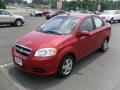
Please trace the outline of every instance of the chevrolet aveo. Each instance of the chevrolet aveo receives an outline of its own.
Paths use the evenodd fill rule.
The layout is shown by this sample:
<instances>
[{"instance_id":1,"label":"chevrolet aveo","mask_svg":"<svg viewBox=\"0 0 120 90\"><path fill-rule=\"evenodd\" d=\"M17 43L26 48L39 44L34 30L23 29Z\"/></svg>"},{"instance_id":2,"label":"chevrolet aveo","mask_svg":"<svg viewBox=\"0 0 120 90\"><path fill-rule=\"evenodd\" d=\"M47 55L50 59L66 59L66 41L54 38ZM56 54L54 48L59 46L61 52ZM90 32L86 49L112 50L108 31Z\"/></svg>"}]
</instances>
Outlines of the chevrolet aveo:
<instances>
[{"instance_id":1,"label":"chevrolet aveo","mask_svg":"<svg viewBox=\"0 0 120 90\"><path fill-rule=\"evenodd\" d=\"M17 39L16 45L13 46L12 50L12 54L13 60L16 66L17 66L26 72L30 73L34 75L47 75L56 74L61 77L65 77L69 75L71 73L76 62L80 60L84 57L97 50L98 49L104 52L108 50L108 44L110 39L111 33L111 24L107 23L102 19L99 16L87 14L71 14L67 15L63 14L65 15L60 15L52 18L45 23L34 31L29 33L18 40Z\"/></svg>"}]
</instances>

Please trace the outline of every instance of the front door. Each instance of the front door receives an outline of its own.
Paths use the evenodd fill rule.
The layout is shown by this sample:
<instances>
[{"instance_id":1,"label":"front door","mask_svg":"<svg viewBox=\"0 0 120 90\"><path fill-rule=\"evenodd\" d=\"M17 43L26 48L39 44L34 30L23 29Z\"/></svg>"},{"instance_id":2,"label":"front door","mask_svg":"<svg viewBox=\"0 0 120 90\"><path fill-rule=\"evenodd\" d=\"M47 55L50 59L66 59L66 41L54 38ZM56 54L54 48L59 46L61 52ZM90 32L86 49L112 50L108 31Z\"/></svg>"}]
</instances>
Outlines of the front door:
<instances>
[{"instance_id":1,"label":"front door","mask_svg":"<svg viewBox=\"0 0 120 90\"><path fill-rule=\"evenodd\" d=\"M76 56L80 58L77 60L79 60L85 56L89 54L96 49L93 47L95 47L94 38L96 38L93 34L94 26L93 21L91 17L89 17L85 19L79 29L81 31L85 30L89 31L90 35L88 36L83 36L77 37L77 55L79 56Z\"/></svg>"},{"instance_id":2,"label":"front door","mask_svg":"<svg viewBox=\"0 0 120 90\"><path fill-rule=\"evenodd\" d=\"M11 15L12 14L7 11L4 11L3 9L1 16L1 22L4 23L11 23L13 20L13 16Z\"/></svg>"}]
</instances>

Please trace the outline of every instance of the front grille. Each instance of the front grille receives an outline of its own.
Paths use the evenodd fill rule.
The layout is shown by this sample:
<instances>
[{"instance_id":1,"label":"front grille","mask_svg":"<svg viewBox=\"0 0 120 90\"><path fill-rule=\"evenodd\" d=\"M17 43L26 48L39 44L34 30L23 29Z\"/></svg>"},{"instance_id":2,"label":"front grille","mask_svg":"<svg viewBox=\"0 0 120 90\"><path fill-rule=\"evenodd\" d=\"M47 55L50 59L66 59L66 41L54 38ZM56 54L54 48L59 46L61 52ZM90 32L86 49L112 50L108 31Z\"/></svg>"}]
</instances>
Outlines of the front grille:
<instances>
[{"instance_id":1,"label":"front grille","mask_svg":"<svg viewBox=\"0 0 120 90\"><path fill-rule=\"evenodd\" d=\"M16 52L17 52L22 55L27 56L29 56L31 53L32 49L26 47L21 45L17 45L15 46Z\"/></svg>"}]
</instances>

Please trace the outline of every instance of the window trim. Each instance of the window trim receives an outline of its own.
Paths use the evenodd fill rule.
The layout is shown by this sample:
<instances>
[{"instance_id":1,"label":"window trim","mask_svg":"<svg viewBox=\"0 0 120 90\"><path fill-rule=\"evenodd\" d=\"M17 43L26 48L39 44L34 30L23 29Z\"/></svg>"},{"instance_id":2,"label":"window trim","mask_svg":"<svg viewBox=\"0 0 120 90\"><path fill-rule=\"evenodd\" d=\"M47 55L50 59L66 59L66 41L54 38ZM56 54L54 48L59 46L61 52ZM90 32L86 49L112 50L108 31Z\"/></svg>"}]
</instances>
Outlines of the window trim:
<instances>
[{"instance_id":1,"label":"window trim","mask_svg":"<svg viewBox=\"0 0 120 90\"><path fill-rule=\"evenodd\" d=\"M93 30L89 31L89 30L87 31L92 32L94 29L95 31L95 26L93 21L92 16L89 16L84 19L79 27L79 33L81 30L82 32L81 27L86 19L91 18L93 26Z\"/></svg>"},{"instance_id":2,"label":"window trim","mask_svg":"<svg viewBox=\"0 0 120 90\"><path fill-rule=\"evenodd\" d=\"M94 17L98 18L102 21L102 25L101 27L98 28L101 28L102 26L106 26L105 25L105 21L100 18L101 17L96 16L92 16L92 18L94 25L94 30L99 29L96 27L95 18Z\"/></svg>"},{"instance_id":3,"label":"window trim","mask_svg":"<svg viewBox=\"0 0 120 90\"><path fill-rule=\"evenodd\" d=\"M6 12L10 14L5 14L5 13L1 15L10 15L12 14L8 11L4 11L4 10L1 12Z\"/></svg>"}]
</instances>

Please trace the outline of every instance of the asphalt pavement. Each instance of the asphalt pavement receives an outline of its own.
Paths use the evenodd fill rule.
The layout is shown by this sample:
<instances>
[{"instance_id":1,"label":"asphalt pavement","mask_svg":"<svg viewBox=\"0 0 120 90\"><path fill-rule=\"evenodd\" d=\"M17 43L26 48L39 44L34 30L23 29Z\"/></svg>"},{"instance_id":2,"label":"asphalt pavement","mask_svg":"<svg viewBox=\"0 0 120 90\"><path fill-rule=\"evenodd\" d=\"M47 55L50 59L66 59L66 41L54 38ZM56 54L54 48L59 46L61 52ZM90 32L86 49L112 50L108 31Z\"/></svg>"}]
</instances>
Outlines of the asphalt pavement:
<instances>
[{"instance_id":1,"label":"asphalt pavement","mask_svg":"<svg viewBox=\"0 0 120 90\"><path fill-rule=\"evenodd\" d=\"M112 36L109 45L110 45L109 49L106 53L102 53L98 52L97 51L81 60L82 61L78 62L74 69L74 70L69 77L62 79L59 78L55 76L34 76L26 73L15 67L12 62L11 53L11 48L15 43L15 41L25 34L34 30L40 25L46 21L45 18L35 17L25 17L26 21L26 23L24 26L20 27L11 27L7 25L3 26L0 26L0 90L120 90L120 33L119 35L120 29L120 23L116 23L112 25Z\"/></svg>"}]
</instances>

